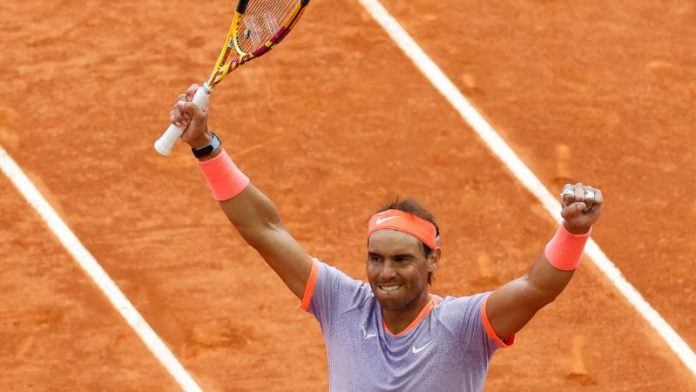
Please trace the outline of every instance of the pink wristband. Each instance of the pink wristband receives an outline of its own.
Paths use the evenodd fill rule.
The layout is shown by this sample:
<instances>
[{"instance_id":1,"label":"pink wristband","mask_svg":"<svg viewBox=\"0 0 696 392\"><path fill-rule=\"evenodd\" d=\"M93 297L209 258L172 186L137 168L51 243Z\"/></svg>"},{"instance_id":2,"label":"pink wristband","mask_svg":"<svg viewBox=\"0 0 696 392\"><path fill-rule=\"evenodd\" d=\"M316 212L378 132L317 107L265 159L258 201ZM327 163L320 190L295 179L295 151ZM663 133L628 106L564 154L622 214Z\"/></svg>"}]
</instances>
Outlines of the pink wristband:
<instances>
[{"instance_id":1,"label":"pink wristband","mask_svg":"<svg viewBox=\"0 0 696 392\"><path fill-rule=\"evenodd\" d=\"M545 248L545 256L551 265L557 269L567 271L576 269L579 264L585 245L591 233L591 230L585 234L578 235L568 232L561 224L554 236L548 243Z\"/></svg>"},{"instance_id":2,"label":"pink wristband","mask_svg":"<svg viewBox=\"0 0 696 392\"><path fill-rule=\"evenodd\" d=\"M233 162L225 150L223 148L220 153L215 157L209 160L203 161L199 161L199 165L202 170L215 199L219 201L228 200L236 196L244 190L249 185L249 178L241 172Z\"/></svg>"}]
</instances>

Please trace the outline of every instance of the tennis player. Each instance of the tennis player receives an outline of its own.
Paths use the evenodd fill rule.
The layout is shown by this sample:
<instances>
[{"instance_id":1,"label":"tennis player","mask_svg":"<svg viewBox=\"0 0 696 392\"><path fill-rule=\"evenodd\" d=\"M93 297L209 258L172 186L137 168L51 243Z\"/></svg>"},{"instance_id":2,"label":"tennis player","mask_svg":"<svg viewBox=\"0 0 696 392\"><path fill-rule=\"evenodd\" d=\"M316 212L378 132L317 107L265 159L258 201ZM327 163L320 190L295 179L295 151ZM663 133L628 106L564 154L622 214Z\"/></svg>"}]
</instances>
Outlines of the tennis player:
<instances>
[{"instance_id":1,"label":"tennis player","mask_svg":"<svg viewBox=\"0 0 696 392\"><path fill-rule=\"evenodd\" d=\"M313 314L319 321L328 353L331 391L481 391L483 387L490 358L496 349L512 346L517 332L543 307L550 303L564 290L578 265L592 226L602 213L602 193L597 189L580 184L566 185L561 194L563 222L526 274L491 292L462 297L439 297L429 293L429 286L441 256L438 225L432 215L412 200L397 201L381 209L370 218L367 233L366 271L368 283L355 280L333 267L311 257L284 227L273 204L235 165L221 145L218 137L207 129L207 114L190 102L198 86L193 84L180 98L169 116L172 122L186 128L181 138L190 145L215 198L228 218L247 242L256 249L287 286L301 301L301 308Z\"/></svg>"}]
</instances>

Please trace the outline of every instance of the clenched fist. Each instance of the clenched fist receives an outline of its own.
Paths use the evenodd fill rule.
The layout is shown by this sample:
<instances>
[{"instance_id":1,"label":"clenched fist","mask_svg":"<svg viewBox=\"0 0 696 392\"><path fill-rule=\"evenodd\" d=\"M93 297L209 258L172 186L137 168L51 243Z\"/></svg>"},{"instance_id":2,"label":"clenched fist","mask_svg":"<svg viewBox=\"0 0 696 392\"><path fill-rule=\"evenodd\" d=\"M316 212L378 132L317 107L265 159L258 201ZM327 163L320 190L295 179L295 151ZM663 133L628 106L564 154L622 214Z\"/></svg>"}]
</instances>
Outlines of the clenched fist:
<instances>
[{"instance_id":1,"label":"clenched fist","mask_svg":"<svg viewBox=\"0 0 696 392\"><path fill-rule=\"evenodd\" d=\"M185 92L179 95L177 103L172 108L170 115L170 122L184 129L181 139L192 147L197 148L207 145L211 141L212 137L207 127L207 118L208 114L207 110L199 108L192 102L195 94L200 86L197 84L192 84Z\"/></svg>"},{"instance_id":2,"label":"clenched fist","mask_svg":"<svg viewBox=\"0 0 696 392\"><path fill-rule=\"evenodd\" d=\"M568 231L574 234L584 234L588 232L593 224L598 220L603 208L603 196L601 190L579 183L574 185L566 184L563 189L560 195L562 207L561 215L564 219L563 224Z\"/></svg>"}]
</instances>

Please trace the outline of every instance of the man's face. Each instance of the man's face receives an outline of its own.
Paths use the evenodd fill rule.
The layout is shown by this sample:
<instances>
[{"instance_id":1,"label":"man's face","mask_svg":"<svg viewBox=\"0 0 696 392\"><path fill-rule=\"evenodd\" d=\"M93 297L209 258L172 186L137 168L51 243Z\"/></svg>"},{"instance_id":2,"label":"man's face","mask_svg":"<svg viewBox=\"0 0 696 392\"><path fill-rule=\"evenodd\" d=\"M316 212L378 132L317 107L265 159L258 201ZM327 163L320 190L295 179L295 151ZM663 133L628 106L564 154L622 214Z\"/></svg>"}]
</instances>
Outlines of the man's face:
<instances>
[{"instance_id":1,"label":"man's face","mask_svg":"<svg viewBox=\"0 0 696 392\"><path fill-rule=\"evenodd\" d=\"M392 230L382 230L372 233L368 239L367 277L376 298L385 310L406 310L413 306L417 306L420 299L427 294L427 285L428 273L434 271L437 267L437 261L435 257L426 258L423 250L417 239L401 232Z\"/></svg>"}]
</instances>

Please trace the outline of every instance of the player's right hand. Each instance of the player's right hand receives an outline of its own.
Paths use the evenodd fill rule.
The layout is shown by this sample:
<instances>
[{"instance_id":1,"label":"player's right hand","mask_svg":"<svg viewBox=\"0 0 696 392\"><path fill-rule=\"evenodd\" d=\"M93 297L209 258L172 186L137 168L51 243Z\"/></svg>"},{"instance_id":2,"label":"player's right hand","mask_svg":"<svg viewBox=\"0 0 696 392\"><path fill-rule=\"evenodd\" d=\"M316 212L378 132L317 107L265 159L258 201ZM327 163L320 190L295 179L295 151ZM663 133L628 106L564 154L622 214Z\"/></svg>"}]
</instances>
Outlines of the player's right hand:
<instances>
[{"instance_id":1,"label":"player's right hand","mask_svg":"<svg viewBox=\"0 0 696 392\"><path fill-rule=\"evenodd\" d=\"M208 144L213 139L207 126L207 111L197 107L192 101L194 96L200 85L194 83L183 93L179 95L177 103L173 106L170 115L170 122L184 129L181 139L193 148L199 148Z\"/></svg>"}]
</instances>

